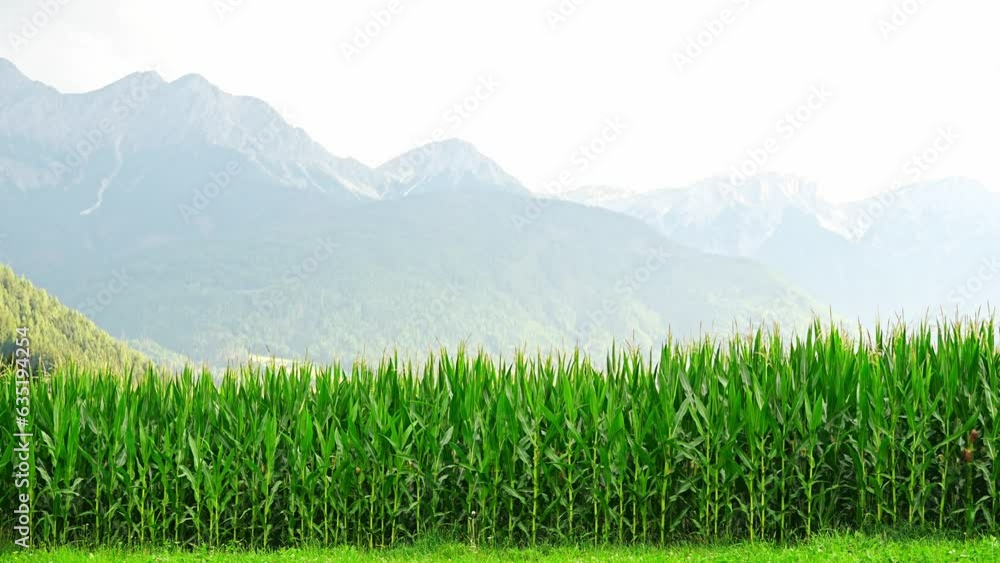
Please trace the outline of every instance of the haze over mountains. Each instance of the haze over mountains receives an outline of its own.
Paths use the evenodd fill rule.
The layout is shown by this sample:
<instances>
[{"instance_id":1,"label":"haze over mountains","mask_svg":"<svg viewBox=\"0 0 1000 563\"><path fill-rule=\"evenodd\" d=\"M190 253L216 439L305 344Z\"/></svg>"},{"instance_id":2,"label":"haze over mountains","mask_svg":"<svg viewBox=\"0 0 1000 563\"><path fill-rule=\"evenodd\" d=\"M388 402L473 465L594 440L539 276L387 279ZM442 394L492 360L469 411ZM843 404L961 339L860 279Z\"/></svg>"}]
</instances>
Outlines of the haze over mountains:
<instances>
[{"instance_id":1,"label":"haze over mountains","mask_svg":"<svg viewBox=\"0 0 1000 563\"><path fill-rule=\"evenodd\" d=\"M566 200L610 209L641 219L670 239L713 254L747 257L774 269L843 316L873 322L879 312L884 317L902 311L916 317L930 311L973 313L1000 300L1000 194L972 180L959 178L909 185L859 201L836 205L819 197L816 185L800 178L766 175L751 179L746 185L735 189L725 180L709 180L687 188L659 190L637 194L608 188L583 188L563 195Z\"/></svg>"},{"instance_id":2,"label":"haze over mountains","mask_svg":"<svg viewBox=\"0 0 1000 563\"><path fill-rule=\"evenodd\" d=\"M649 346L668 337L730 331L734 321L780 321L792 328L829 309L847 318L898 305L919 311L948 301L948 288L976 271L975 261L998 242L996 195L968 182L912 187L858 238L849 229L864 207L825 204L809 185L785 185L780 177L760 177L735 190L713 180L682 190L625 195L612 188L583 190L567 201L540 200L494 162L463 141L450 140L419 147L376 168L330 154L260 99L228 95L195 74L168 83L153 73L134 74L95 92L66 95L26 77L0 58L0 244L0 260L88 316L116 338L147 343L139 349L153 355L160 346L200 361L223 362L253 354L324 360L376 354L395 346L410 356L464 341L497 352L578 345L598 353L614 339ZM970 308L996 294L996 283L987 283L961 305ZM972 207L947 195L960 186ZM948 221L939 220L942 206L949 206Z\"/></svg>"}]
</instances>

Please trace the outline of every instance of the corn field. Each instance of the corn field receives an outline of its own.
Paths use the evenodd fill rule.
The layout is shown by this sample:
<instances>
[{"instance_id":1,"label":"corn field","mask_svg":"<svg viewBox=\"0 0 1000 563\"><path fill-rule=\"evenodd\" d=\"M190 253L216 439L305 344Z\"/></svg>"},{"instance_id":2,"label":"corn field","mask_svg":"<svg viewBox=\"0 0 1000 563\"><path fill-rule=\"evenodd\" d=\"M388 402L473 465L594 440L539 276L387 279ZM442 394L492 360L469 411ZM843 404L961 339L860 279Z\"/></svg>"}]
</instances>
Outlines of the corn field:
<instances>
[{"instance_id":1,"label":"corn field","mask_svg":"<svg viewBox=\"0 0 1000 563\"><path fill-rule=\"evenodd\" d=\"M378 365L315 367L246 366L213 380L210 374L119 373L66 365L32 382L33 536L41 544L130 545L162 544L261 547L350 544L368 547L398 545L428 535L457 538L479 545L668 543L680 539L794 540L823 531L904 525L972 533L995 533L1000 512L998 441L1000 434L1000 354L993 320L910 327L900 326L854 337L817 323L795 340L761 330L729 340L666 344L655 354L613 349L605 361L592 362L583 356L497 358L463 352L437 355L416 366L389 356ZM1 383L0 438L5 445L0 474L7 483L13 471L14 383L10 372ZM13 487L0 486L0 525L12 528Z\"/></svg>"}]
</instances>

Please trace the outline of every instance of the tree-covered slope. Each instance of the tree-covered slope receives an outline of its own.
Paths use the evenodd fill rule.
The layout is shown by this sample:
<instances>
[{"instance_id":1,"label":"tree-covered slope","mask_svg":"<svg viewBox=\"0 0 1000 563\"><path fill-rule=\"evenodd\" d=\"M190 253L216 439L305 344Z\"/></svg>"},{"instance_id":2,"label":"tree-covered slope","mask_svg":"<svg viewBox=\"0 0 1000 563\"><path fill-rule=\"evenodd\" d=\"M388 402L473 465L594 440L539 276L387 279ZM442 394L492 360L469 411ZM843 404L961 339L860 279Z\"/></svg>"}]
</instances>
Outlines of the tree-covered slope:
<instances>
[{"instance_id":1,"label":"tree-covered slope","mask_svg":"<svg viewBox=\"0 0 1000 563\"><path fill-rule=\"evenodd\" d=\"M47 365L71 360L76 363L90 365L141 365L147 361L142 355L130 349L101 330L83 315L62 305L58 300L32 285L28 280L19 277L7 266L0 263L0 356L7 359L16 352L17 329L27 327L32 363L42 362Z\"/></svg>"}]
</instances>

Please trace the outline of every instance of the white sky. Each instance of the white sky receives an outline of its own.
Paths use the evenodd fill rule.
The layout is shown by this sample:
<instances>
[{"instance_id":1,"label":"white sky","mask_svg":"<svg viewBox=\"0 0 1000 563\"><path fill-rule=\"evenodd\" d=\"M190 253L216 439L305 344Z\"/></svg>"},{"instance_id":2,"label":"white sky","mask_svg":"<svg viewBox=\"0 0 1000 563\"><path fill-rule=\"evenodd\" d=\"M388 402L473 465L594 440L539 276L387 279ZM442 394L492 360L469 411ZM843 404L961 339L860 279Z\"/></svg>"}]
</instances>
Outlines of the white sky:
<instances>
[{"instance_id":1,"label":"white sky","mask_svg":"<svg viewBox=\"0 0 1000 563\"><path fill-rule=\"evenodd\" d=\"M263 0L4 0L0 6L0 56L11 59L28 75L65 91L93 90L136 70L156 68L168 79L197 72L228 92L262 97L338 156L353 156L372 166L408 150L440 128L447 135L467 139L534 190L569 169L578 184L613 184L642 189L686 184L709 176L726 175L771 136L779 147L762 169L814 178L831 199L851 199L888 188L895 179L906 179L906 160L933 145L938 128L950 125L960 137L921 179L966 175L1000 189L1000 32L1000 3L995 0L836 0L672 0L399 0L400 10L349 63L342 46L391 1ZM835 95L789 139L779 132L778 119L808 99L811 87L824 84ZM610 117L626 122L629 129L582 173L572 157L578 146L599 135ZM725 9L733 11L716 39L681 73L673 55ZM490 75L501 84L468 119L459 120L447 109L475 92L478 81ZM37 18L45 3L61 7L31 40L15 41L12 34L27 35L22 18ZM897 6L919 7L887 41L878 25ZM553 29L545 12L561 5L576 11ZM216 9L228 3L236 7L221 18Z\"/></svg>"}]
</instances>

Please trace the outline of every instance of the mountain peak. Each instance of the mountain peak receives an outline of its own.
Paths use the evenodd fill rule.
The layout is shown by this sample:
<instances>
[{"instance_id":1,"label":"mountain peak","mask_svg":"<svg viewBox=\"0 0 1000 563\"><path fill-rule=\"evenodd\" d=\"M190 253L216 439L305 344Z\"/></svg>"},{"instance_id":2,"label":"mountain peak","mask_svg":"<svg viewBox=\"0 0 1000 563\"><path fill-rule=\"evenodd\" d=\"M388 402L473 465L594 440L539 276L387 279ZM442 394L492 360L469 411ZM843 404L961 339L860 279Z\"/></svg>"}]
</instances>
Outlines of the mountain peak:
<instances>
[{"instance_id":1,"label":"mountain peak","mask_svg":"<svg viewBox=\"0 0 1000 563\"><path fill-rule=\"evenodd\" d=\"M169 84L174 88L180 90L188 91L196 94L205 95L217 95L222 93L217 87L200 74L191 73L178 78Z\"/></svg>"},{"instance_id":2,"label":"mountain peak","mask_svg":"<svg viewBox=\"0 0 1000 563\"><path fill-rule=\"evenodd\" d=\"M472 155L484 158L481 152L472 143L456 137L455 137L427 143L420 148L424 150L443 151L448 154L457 154Z\"/></svg>"},{"instance_id":3,"label":"mountain peak","mask_svg":"<svg viewBox=\"0 0 1000 563\"><path fill-rule=\"evenodd\" d=\"M158 85L162 85L167 83L161 75L156 70L151 70L149 71L141 71L133 73L125 77L124 80L139 80L146 82L156 83Z\"/></svg>"},{"instance_id":4,"label":"mountain peak","mask_svg":"<svg viewBox=\"0 0 1000 563\"><path fill-rule=\"evenodd\" d=\"M82 94L74 95L80 97L91 97L98 100L103 96L132 98L145 95L165 84L165 80L155 71L139 71L125 76L96 90Z\"/></svg>"},{"instance_id":5,"label":"mountain peak","mask_svg":"<svg viewBox=\"0 0 1000 563\"><path fill-rule=\"evenodd\" d=\"M481 162L493 162L485 156L470 142L457 138L450 138L442 140L429 142L410 150L386 164L398 163L401 159L407 163L417 166L424 164L448 162L467 164Z\"/></svg>"},{"instance_id":6,"label":"mountain peak","mask_svg":"<svg viewBox=\"0 0 1000 563\"><path fill-rule=\"evenodd\" d=\"M529 193L517 180L506 172L495 162L482 154L472 143L456 138L451 138L425 144L409 151L379 167L377 171L385 177L385 184L380 191L384 198L402 197L416 191L424 192L457 189L483 191L496 191L521 194Z\"/></svg>"}]
</instances>

